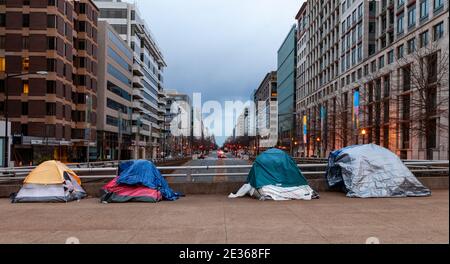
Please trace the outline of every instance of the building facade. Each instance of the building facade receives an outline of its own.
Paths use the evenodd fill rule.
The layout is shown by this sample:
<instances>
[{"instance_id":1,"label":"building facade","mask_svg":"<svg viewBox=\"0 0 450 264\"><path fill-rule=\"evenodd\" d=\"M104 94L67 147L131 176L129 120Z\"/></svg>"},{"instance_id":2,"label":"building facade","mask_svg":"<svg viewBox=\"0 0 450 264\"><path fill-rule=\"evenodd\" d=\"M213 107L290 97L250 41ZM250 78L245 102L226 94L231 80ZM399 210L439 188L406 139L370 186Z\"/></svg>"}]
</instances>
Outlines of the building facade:
<instances>
[{"instance_id":1,"label":"building facade","mask_svg":"<svg viewBox=\"0 0 450 264\"><path fill-rule=\"evenodd\" d=\"M132 122L132 146L133 150L132 157L136 159L154 159L161 150L162 139L163 133L162 128L164 121L164 71L166 64L163 56L148 26L140 14L136 4L127 3L119 0L101 0L95 1L100 10L100 21L106 21L110 24L133 51L132 78L133 91L132 95L133 99Z\"/></svg>"},{"instance_id":2,"label":"building facade","mask_svg":"<svg viewBox=\"0 0 450 264\"><path fill-rule=\"evenodd\" d=\"M261 148L260 140L268 139L269 135L262 135L261 129L270 129L270 133L272 136L276 132L278 128L273 129L276 124L270 117L273 110L273 104L277 102L277 74L276 70L271 72L267 73L265 77L258 88L254 93L254 101L256 108L255 118L256 126L256 136L254 141L252 144L252 149L257 153L265 150L265 148Z\"/></svg>"},{"instance_id":3,"label":"building facade","mask_svg":"<svg viewBox=\"0 0 450 264\"><path fill-rule=\"evenodd\" d=\"M8 116L11 123L12 145L11 158L18 165L36 164L43 160L54 159L65 161L85 161L96 155L96 147L97 55L98 48L97 39L97 28L98 10L91 0L67 1L62 0L44 1L29 1L7 0L0 2L0 109L2 117ZM6 110L5 97L6 89L8 93L8 106ZM35 74L38 72L48 72L46 76ZM6 78L20 73L20 77Z\"/></svg>"},{"instance_id":4,"label":"building facade","mask_svg":"<svg viewBox=\"0 0 450 264\"><path fill-rule=\"evenodd\" d=\"M278 51L277 88L277 93L279 120L278 128L279 134L279 142L282 147L290 148L292 153L295 134L295 120L296 84L296 79L297 39L297 32L296 25L293 25Z\"/></svg>"},{"instance_id":5,"label":"building facade","mask_svg":"<svg viewBox=\"0 0 450 264\"><path fill-rule=\"evenodd\" d=\"M165 98L166 108L164 120L163 153L170 156L183 156L192 155L193 139L193 114L192 101L189 95L178 92L174 90L165 90ZM178 130L174 136L172 129L177 129ZM171 126L178 124L175 128Z\"/></svg>"},{"instance_id":6,"label":"building facade","mask_svg":"<svg viewBox=\"0 0 450 264\"><path fill-rule=\"evenodd\" d=\"M100 21L98 26L99 30L98 36L99 44L98 61L99 59L98 76L98 96L97 113L98 117L97 128L98 155L100 160L115 160L120 159L127 160L131 159L132 155L131 141L132 141L131 133L132 123L133 89L132 82L133 74L132 70L133 60L133 52L127 44L106 21Z\"/></svg>"},{"instance_id":7,"label":"building facade","mask_svg":"<svg viewBox=\"0 0 450 264\"><path fill-rule=\"evenodd\" d=\"M323 22L328 5L339 20L333 23L340 33L334 43L335 60L328 60L326 54L320 55L321 69L334 68L334 75L329 75L326 71L320 78L328 76L324 81L314 82L297 88L304 91L297 102L297 110L301 111L306 121L297 123L300 130L306 132L303 136L306 140L305 155L325 157L330 151L353 144L374 143L388 148L404 159L448 159L448 74L449 70L448 53L448 28L449 10L448 1L434 0L383 0L379 1L345 0L333 6L331 1L308 1L306 10L309 16L310 58L314 58L314 43L316 39L314 25ZM316 68L311 63L310 67L313 72Z\"/></svg>"}]
</instances>

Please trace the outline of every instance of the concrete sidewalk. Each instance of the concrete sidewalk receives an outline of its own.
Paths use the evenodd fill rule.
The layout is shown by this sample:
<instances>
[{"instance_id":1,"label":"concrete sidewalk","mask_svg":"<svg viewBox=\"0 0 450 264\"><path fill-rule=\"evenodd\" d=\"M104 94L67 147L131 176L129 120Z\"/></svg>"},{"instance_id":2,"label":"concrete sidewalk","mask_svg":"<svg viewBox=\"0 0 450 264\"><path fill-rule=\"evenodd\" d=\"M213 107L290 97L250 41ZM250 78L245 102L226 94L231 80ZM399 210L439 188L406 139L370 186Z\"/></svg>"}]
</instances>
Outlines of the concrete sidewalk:
<instances>
[{"instance_id":1,"label":"concrete sidewalk","mask_svg":"<svg viewBox=\"0 0 450 264\"><path fill-rule=\"evenodd\" d=\"M96 198L68 204L12 204L6 199L0 200L0 243L65 243L67 238L76 236L82 244L89 243L357 243L362 244L370 237L377 237L381 243L449 243L449 190L434 192L430 198L382 199L350 199L339 193L321 193L321 199L312 201L263 202L247 198L229 201L225 196L209 195L189 196L175 202L163 202L156 204L100 204Z\"/></svg>"}]
</instances>

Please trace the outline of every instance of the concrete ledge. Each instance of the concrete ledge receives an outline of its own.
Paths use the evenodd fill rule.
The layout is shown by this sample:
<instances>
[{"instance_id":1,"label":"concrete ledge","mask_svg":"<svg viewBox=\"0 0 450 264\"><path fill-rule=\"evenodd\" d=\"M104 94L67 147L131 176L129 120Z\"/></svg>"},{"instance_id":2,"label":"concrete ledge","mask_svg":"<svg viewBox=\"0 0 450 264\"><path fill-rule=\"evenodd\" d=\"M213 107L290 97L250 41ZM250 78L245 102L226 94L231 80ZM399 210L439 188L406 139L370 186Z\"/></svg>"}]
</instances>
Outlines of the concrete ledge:
<instances>
[{"instance_id":1,"label":"concrete ledge","mask_svg":"<svg viewBox=\"0 0 450 264\"><path fill-rule=\"evenodd\" d=\"M227 195L238 190L244 183L242 182L225 182L209 183L193 182L191 183L173 183L169 184L174 191L189 195L210 195L214 194ZM419 180L426 186L432 190L449 190L449 177L437 177L418 177ZM100 189L106 184L103 182L97 182L93 183L86 183L82 185L90 197L99 197L100 193ZM21 186L20 184L0 184L0 198L7 198L13 193L19 191ZM322 192L329 191L325 179L310 179L309 182L311 187L318 192Z\"/></svg>"}]
</instances>

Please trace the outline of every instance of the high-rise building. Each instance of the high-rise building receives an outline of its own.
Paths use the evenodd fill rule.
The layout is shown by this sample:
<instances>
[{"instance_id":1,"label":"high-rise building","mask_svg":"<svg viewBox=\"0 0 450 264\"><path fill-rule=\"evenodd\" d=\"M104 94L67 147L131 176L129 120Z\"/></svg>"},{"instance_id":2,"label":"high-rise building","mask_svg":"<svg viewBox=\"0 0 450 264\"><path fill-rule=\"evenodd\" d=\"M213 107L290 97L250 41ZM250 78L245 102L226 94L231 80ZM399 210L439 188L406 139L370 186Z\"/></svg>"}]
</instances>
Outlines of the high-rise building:
<instances>
[{"instance_id":1,"label":"high-rise building","mask_svg":"<svg viewBox=\"0 0 450 264\"><path fill-rule=\"evenodd\" d=\"M120 155L120 159L129 160L132 156L132 152L130 148L132 140L131 134L133 97L133 88L132 84L133 74L132 70L133 60L133 52L127 44L106 21L100 21L98 28L99 51L98 54L99 65L98 70L98 81L97 126L98 150L99 159L104 160L118 160Z\"/></svg>"},{"instance_id":2,"label":"high-rise building","mask_svg":"<svg viewBox=\"0 0 450 264\"><path fill-rule=\"evenodd\" d=\"M306 142L304 150L307 156L326 156L330 151L353 144L374 143L388 148L404 159L448 159L448 81L449 64L448 60L449 46L448 38L449 10L448 1L434 0L392 0L370 1L356 0L334 1L321 1L309 0L306 5L308 41L306 83L298 83L297 111L304 117L297 124ZM302 16L296 16L300 26ZM296 66L301 69L301 63Z\"/></svg>"},{"instance_id":3,"label":"high-rise building","mask_svg":"<svg viewBox=\"0 0 450 264\"><path fill-rule=\"evenodd\" d=\"M293 25L278 51L277 88L277 93L279 117L279 140L282 147L290 148L292 153L295 134L295 117L296 87L296 70L297 48L297 32L296 25Z\"/></svg>"},{"instance_id":4,"label":"high-rise building","mask_svg":"<svg viewBox=\"0 0 450 264\"><path fill-rule=\"evenodd\" d=\"M64 161L85 161L96 156L96 144L97 58L97 26L98 10L91 0L66 1L62 0L44 1L29 1L7 0L0 3L0 110L2 118L7 116L11 124L11 133L13 137L13 144L10 158L17 162L26 165L48 159L56 159ZM6 91L8 91L8 99L6 104ZM42 76L42 72L47 72L47 76Z\"/></svg>"},{"instance_id":5,"label":"high-rise building","mask_svg":"<svg viewBox=\"0 0 450 264\"><path fill-rule=\"evenodd\" d=\"M132 132L133 138L132 143L133 153L132 157L137 159L141 158L154 159L161 150L162 137L163 133L162 128L164 121L164 78L163 76L166 65L163 55L157 43L148 26L140 14L136 4L128 3L117 0L97 0L95 2L100 10L100 21L107 21L116 31L119 35L129 46L133 51L133 61L132 68L133 76L132 81L133 89L132 96L133 100L132 121Z\"/></svg>"},{"instance_id":6,"label":"high-rise building","mask_svg":"<svg viewBox=\"0 0 450 264\"><path fill-rule=\"evenodd\" d=\"M164 120L165 120L163 142L164 147L163 149L166 154L174 156L177 155L188 155L192 154L193 130L193 112L192 101L189 95L173 90L165 90L165 96L166 110ZM178 131L173 131L174 128Z\"/></svg>"},{"instance_id":7,"label":"high-rise building","mask_svg":"<svg viewBox=\"0 0 450 264\"><path fill-rule=\"evenodd\" d=\"M308 90L307 76L308 64L307 58L309 45L309 22L307 10L307 4L305 1L302 5L299 11L296 16L297 24L297 61L296 70L297 74L296 87L296 114L295 116L296 124L301 123L304 116L301 113L300 103L305 96ZM297 155L303 155L305 154L303 150L307 144L300 144L300 138L296 138L295 141L294 153ZM303 132L298 129L301 128L297 125L295 131L296 129L296 135L301 136Z\"/></svg>"},{"instance_id":8,"label":"high-rise building","mask_svg":"<svg viewBox=\"0 0 450 264\"><path fill-rule=\"evenodd\" d=\"M254 93L254 101L256 108L255 118L256 128L256 135L255 140L252 145L254 150L259 151L264 150L260 148L260 141L266 139L270 136L266 135L261 135L261 129L270 129L270 134L275 134L278 128L273 129L273 126L276 122L270 118L273 108L273 104L277 102L277 74L276 70L271 72L267 73L265 77L258 88Z\"/></svg>"}]
</instances>

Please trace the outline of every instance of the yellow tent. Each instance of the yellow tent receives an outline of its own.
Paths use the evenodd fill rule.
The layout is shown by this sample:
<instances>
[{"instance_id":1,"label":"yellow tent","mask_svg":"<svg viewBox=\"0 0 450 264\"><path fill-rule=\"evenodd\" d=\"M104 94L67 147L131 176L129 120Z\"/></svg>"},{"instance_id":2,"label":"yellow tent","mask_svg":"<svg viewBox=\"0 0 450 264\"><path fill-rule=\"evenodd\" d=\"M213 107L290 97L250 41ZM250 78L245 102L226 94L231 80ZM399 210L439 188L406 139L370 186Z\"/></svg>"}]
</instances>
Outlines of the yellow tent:
<instances>
[{"instance_id":1,"label":"yellow tent","mask_svg":"<svg viewBox=\"0 0 450 264\"><path fill-rule=\"evenodd\" d=\"M65 171L72 176L81 186L81 179L77 176L75 172L70 169L62 163L58 161L46 161L37 167L28 175L24 181L25 184L42 184L46 185L55 184L60 184L65 181L64 176Z\"/></svg>"}]
</instances>

